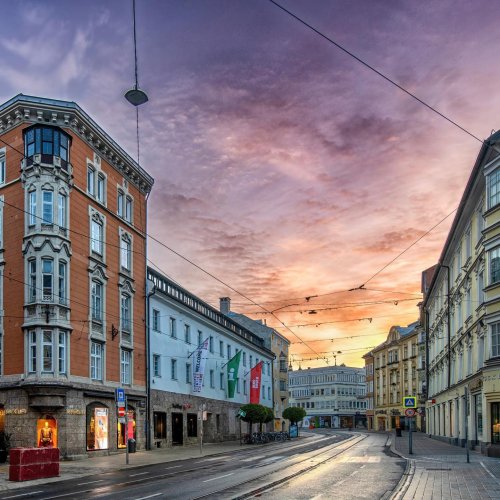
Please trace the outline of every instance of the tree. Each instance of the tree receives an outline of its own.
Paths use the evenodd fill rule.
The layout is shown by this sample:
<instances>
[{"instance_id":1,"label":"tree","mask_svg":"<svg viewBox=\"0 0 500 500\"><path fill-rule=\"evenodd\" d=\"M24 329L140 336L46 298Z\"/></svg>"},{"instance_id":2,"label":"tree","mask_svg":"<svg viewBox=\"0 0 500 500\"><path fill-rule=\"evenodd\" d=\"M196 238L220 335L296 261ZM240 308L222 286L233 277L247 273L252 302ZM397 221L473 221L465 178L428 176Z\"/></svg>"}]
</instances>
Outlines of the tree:
<instances>
[{"instance_id":1,"label":"tree","mask_svg":"<svg viewBox=\"0 0 500 500\"><path fill-rule=\"evenodd\" d=\"M244 421L249 423L250 429L252 424L257 423L261 423L265 422L268 415L267 408L262 405L258 404L246 404L239 409L244 412L245 416L240 418Z\"/></svg>"},{"instance_id":2,"label":"tree","mask_svg":"<svg viewBox=\"0 0 500 500\"><path fill-rule=\"evenodd\" d=\"M283 412L283 418L289 420L292 425L297 423L303 420L303 419L306 415L307 414L304 408L298 407L287 407Z\"/></svg>"}]
</instances>

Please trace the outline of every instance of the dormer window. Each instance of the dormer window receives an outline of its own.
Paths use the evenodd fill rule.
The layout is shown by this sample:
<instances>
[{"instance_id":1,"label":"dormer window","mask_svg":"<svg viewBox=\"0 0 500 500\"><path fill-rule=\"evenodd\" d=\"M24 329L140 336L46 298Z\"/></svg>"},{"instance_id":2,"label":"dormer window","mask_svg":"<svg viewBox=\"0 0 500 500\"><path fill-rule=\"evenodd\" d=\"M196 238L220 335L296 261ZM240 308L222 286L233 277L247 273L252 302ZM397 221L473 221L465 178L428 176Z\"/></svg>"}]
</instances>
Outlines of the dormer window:
<instances>
[{"instance_id":1,"label":"dormer window","mask_svg":"<svg viewBox=\"0 0 500 500\"><path fill-rule=\"evenodd\" d=\"M32 158L34 154L39 154L47 156L58 156L61 160L61 165L65 170L69 160L70 136L57 127L43 126L36 125L29 128L24 131L25 155L28 159ZM48 163L52 163L52 160L46 159Z\"/></svg>"}]
</instances>

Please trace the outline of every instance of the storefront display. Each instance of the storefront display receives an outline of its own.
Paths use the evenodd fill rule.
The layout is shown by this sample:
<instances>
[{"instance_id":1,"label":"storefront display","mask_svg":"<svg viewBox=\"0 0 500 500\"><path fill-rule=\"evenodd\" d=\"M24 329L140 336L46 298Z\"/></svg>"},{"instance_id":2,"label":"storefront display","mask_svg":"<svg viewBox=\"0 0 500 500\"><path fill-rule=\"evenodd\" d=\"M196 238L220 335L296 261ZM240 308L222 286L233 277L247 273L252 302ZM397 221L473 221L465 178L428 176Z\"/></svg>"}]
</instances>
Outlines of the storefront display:
<instances>
[{"instance_id":1,"label":"storefront display","mask_svg":"<svg viewBox=\"0 0 500 500\"><path fill-rule=\"evenodd\" d=\"M57 424L56 420L52 417L47 415L42 418L37 420L37 447L57 447Z\"/></svg>"},{"instance_id":2,"label":"storefront display","mask_svg":"<svg viewBox=\"0 0 500 500\"><path fill-rule=\"evenodd\" d=\"M117 444L118 448L125 448L128 439L136 439L136 427L135 412L133 409L129 409L127 413L128 423L128 428L125 434L125 427L126 427L124 423L118 422L117 427Z\"/></svg>"},{"instance_id":3,"label":"storefront display","mask_svg":"<svg viewBox=\"0 0 500 500\"><path fill-rule=\"evenodd\" d=\"M109 444L108 437L109 433L108 426L108 408L98 406L95 404L87 406L87 451L109 449Z\"/></svg>"}]
</instances>

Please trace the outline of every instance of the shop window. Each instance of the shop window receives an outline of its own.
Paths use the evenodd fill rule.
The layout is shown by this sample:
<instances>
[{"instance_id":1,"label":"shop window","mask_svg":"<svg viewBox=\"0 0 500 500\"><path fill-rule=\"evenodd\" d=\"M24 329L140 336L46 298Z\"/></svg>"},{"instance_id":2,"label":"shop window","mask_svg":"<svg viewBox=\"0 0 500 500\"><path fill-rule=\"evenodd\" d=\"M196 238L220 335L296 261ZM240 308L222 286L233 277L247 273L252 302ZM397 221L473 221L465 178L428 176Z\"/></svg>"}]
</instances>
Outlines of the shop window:
<instances>
[{"instance_id":1,"label":"shop window","mask_svg":"<svg viewBox=\"0 0 500 500\"><path fill-rule=\"evenodd\" d=\"M136 439L136 414L133 408L129 407L127 412L128 422L128 427L126 433L126 427L125 423L118 422L117 427L117 444L118 448L125 448L127 443L128 439Z\"/></svg>"},{"instance_id":2,"label":"shop window","mask_svg":"<svg viewBox=\"0 0 500 500\"><path fill-rule=\"evenodd\" d=\"M500 403L492 403L491 406L492 435L492 439L491 440L492 444L500 444Z\"/></svg>"},{"instance_id":3,"label":"shop window","mask_svg":"<svg viewBox=\"0 0 500 500\"><path fill-rule=\"evenodd\" d=\"M88 451L109 449L109 442L108 438L109 434L109 424L108 409L100 404L96 403L92 403L87 406L86 415L87 448Z\"/></svg>"},{"instance_id":4,"label":"shop window","mask_svg":"<svg viewBox=\"0 0 500 500\"><path fill-rule=\"evenodd\" d=\"M153 417L154 435L154 439L166 439L167 435L167 417L166 413L162 412L154 412Z\"/></svg>"},{"instance_id":5,"label":"shop window","mask_svg":"<svg viewBox=\"0 0 500 500\"><path fill-rule=\"evenodd\" d=\"M57 422L52 416L47 415L42 418L37 420L37 447L57 447Z\"/></svg>"},{"instance_id":6,"label":"shop window","mask_svg":"<svg viewBox=\"0 0 500 500\"><path fill-rule=\"evenodd\" d=\"M0 405L0 432L4 432L5 430L5 409L3 405Z\"/></svg>"},{"instance_id":7,"label":"shop window","mask_svg":"<svg viewBox=\"0 0 500 500\"><path fill-rule=\"evenodd\" d=\"M188 437L197 437L197 415L195 414L187 414L187 433Z\"/></svg>"}]
</instances>

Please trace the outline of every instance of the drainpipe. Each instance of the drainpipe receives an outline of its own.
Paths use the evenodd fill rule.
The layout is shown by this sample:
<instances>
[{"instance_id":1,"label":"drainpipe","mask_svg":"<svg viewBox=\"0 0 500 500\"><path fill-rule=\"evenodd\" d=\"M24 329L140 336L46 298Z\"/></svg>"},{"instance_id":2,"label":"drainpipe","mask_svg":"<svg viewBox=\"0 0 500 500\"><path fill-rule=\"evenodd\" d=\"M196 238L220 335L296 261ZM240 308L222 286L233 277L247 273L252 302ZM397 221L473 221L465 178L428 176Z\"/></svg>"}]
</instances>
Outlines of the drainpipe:
<instances>
[{"instance_id":1,"label":"drainpipe","mask_svg":"<svg viewBox=\"0 0 500 500\"><path fill-rule=\"evenodd\" d=\"M449 389L451 385L451 326L450 322L451 316L451 306L450 287L451 289L450 282L450 267L446 265L441 264L441 268L442 267L447 269L447 297L448 301L447 314L447 331L448 351L447 355L448 361L448 379L447 388Z\"/></svg>"}]
</instances>

